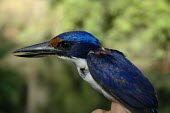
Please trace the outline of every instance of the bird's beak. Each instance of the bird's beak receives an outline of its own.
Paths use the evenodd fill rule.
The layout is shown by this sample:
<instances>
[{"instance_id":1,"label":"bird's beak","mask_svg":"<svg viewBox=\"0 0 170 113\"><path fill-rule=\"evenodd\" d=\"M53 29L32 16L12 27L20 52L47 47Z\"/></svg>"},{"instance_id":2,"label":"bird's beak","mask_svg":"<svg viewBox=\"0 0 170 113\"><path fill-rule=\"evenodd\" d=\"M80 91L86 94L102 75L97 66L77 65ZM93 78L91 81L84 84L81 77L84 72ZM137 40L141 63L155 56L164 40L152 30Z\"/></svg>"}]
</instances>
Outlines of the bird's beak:
<instances>
[{"instance_id":1,"label":"bird's beak","mask_svg":"<svg viewBox=\"0 0 170 113\"><path fill-rule=\"evenodd\" d=\"M25 47L17 50L13 52L15 56L22 57L26 57L30 58L35 57L41 57L51 55L55 55L59 52L60 52L59 50L53 47L48 43L50 42L45 42L43 43L37 44Z\"/></svg>"}]
</instances>

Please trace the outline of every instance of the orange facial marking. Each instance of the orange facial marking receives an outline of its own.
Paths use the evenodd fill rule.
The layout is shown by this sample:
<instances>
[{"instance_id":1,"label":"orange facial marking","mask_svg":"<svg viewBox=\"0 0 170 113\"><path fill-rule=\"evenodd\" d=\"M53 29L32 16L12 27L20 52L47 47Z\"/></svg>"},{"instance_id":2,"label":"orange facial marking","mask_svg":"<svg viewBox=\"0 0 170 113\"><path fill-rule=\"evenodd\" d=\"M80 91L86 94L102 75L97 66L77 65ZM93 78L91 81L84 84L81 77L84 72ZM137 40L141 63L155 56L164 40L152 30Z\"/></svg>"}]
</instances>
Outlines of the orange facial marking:
<instances>
[{"instance_id":1,"label":"orange facial marking","mask_svg":"<svg viewBox=\"0 0 170 113\"><path fill-rule=\"evenodd\" d=\"M94 53L97 54L99 55L100 54L108 54L108 51L104 50L102 51L98 51Z\"/></svg>"},{"instance_id":2,"label":"orange facial marking","mask_svg":"<svg viewBox=\"0 0 170 113\"><path fill-rule=\"evenodd\" d=\"M51 46L56 47L61 41L62 43L62 39L60 38L55 38L51 40L50 43Z\"/></svg>"}]
</instances>

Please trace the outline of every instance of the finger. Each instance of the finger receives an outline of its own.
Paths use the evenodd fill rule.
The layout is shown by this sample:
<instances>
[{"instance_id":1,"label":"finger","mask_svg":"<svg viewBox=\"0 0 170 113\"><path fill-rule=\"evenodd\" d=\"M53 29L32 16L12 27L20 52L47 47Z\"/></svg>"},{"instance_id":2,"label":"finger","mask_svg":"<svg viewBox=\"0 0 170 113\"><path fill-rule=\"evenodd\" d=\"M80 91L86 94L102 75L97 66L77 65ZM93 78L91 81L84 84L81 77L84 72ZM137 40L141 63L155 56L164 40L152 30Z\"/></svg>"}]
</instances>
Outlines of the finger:
<instances>
[{"instance_id":1,"label":"finger","mask_svg":"<svg viewBox=\"0 0 170 113\"><path fill-rule=\"evenodd\" d=\"M127 113L125 109L121 104L114 102L112 102L111 109L111 113Z\"/></svg>"},{"instance_id":2,"label":"finger","mask_svg":"<svg viewBox=\"0 0 170 113\"><path fill-rule=\"evenodd\" d=\"M92 112L93 113L105 113L107 111L100 109L98 109Z\"/></svg>"},{"instance_id":3,"label":"finger","mask_svg":"<svg viewBox=\"0 0 170 113\"><path fill-rule=\"evenodd\" d=\"M103 113L111 113L111 111L106 111Z\"/></svg>"}]
</instances>

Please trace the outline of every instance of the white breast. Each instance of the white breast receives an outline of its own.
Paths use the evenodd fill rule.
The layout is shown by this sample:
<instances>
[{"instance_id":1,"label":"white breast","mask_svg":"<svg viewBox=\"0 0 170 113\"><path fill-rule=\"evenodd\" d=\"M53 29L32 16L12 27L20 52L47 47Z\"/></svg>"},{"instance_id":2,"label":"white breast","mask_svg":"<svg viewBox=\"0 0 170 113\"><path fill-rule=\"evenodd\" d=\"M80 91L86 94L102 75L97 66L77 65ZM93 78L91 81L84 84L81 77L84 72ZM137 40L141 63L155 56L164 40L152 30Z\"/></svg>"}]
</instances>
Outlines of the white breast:
<instances>
[{"instance_id":1,"label":"white breast","mask_svg":"<svg viewBox=\"0 0 170 113\"><path fill-rule=\"evenodd\" d=\"M101 87L93 78L89 71L87 63L85 59L75 58L74 58L70 60L72 61L72 62L76 64L79 75L87 82L95 89L101 93L110 100L115 101L117 101L115 99L103 90L103 88L101 88Z\"/></svg>"},{"instance_id":2,"label":"white breast","mask_svg":"<svg viewBox=\"0 0 170 113\"><path fill-rule=\"evenodd\" d=\"M84 59L72 57L73 58L64 57L60 57L60 58L68 60L74 63L77 67L78 72L81 77L87 82L95 89L101 93L107 98L112 101L117 102L118 102L117 100L105 91L104 90L93 78L89 71L87 63L88 62ZM128 113L132 113L127 109L125 108L127 112Z\"/></svg>"}]
</instances>

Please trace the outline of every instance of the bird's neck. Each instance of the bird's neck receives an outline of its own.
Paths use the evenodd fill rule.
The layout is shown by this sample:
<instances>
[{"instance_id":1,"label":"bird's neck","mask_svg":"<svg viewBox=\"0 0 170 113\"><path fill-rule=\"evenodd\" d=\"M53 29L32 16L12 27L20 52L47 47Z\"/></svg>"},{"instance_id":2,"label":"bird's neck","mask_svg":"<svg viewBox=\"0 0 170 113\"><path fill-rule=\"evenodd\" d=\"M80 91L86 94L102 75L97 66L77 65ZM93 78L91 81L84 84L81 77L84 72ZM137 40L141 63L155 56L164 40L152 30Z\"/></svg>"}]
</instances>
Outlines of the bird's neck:
<instances>
[{"instance_id":1,"label":"bird's neck","mask_svg":"<svg viewBox=\"0 0 170 113\"><path fill-rule=\"evenodd\" d=\"M88 82L90 80L88 80L91 76L90 77L86 76L89 75L89 69L88 68L86 59L73 57L69 58L70 57L60 57L60 58L68 60L72 62L76 65L79 75L86 81Z\"/></svg>"},{"instance_id":2,"label":"bird's neck","mask_svg":"<svg viewBox=\"0 0 170 113\"><path fill-rule=\"evenodd\" d=\"M59 58L67 60L73 62L77 67L78 68L86 68L87 70L87 64L86 59L82 58L70 57L72 58L68 57L60 56Z\"/></svg>"}]
</instances>

